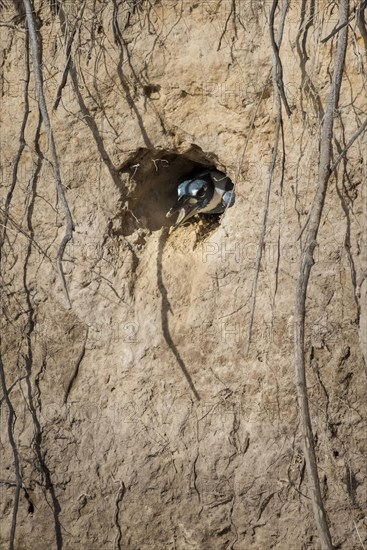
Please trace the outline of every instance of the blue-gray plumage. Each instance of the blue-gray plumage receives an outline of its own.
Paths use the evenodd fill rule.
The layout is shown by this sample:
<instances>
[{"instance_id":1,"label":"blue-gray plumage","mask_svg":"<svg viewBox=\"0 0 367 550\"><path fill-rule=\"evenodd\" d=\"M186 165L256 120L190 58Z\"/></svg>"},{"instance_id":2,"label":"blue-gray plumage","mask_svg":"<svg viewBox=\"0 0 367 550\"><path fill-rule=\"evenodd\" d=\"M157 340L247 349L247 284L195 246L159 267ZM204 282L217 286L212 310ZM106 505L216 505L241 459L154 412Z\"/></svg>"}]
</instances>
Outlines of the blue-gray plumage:
<instances>
[{"instance_id":1,"label":"blue-gray plumage","mask_svg":"<svg viewBox=\"0 0 367 550\"><path fill-rule=\"evenodd\" d=\"M224 173L212 168L201 172L191 179L185 180L179 184L177 189L178 199L176 203L166 215L170 218L173 214L178 213L178 217L174 226L176 227L193 216L199 213L210 214L220 214L235 203L235 195L234 186L231 180Z\"/></svg>"}]
</instances>

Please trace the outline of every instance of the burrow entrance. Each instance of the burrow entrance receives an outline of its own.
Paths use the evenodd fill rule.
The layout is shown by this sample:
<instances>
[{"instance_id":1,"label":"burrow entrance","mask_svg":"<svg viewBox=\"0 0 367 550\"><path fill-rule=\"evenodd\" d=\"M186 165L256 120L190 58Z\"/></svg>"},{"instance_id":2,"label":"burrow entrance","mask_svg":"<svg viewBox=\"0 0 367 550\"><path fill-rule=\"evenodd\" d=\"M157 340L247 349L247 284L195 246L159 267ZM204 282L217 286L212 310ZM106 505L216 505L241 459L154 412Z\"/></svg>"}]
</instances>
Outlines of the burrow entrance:
<instances>
[{"instance_id":1,"label":"burrow entrance","mask_svg":"<svg viewBox=\"0 0 367 550\"><path fill-rule=\"evenodd\" d=\"M205 154L198 146L193 146L186 153L180 154L167 150L140 149L130 157L121 170L129 174L132 186L128 199L128 209L123 211L123 226L122 231L125 236L129 235L140 228L155 231L172 225L172 220L166 218L166 214L170 209L177 199L177 186L180 181L208 167L215 167L215 154Z\"/></svg>"}]
</instances>

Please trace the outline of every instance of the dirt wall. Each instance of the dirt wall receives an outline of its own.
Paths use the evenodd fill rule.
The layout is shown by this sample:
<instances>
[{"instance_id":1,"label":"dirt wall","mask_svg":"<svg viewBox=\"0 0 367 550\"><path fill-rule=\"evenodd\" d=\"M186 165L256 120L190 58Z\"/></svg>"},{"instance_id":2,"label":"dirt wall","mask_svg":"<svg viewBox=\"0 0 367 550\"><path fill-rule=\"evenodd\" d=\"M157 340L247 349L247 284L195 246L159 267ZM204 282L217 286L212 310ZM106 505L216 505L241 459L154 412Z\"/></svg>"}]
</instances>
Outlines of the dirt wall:
<instances>
[{"instance_id":1,"label":"dirt wall","mask_svg":"<svg viewBox=\"0 0 367 550\"><path fill-rule=\"evenodd\" d=\"M332 82L339 32L322 42L339 24L338 5L321 1L292 3L286 14L280 50L285 94L292 113L288 118L274 82L274 56L269 25L273 2L203 1L87 2L37 3L34 16L42 46L43 85L60 164L63 185L75 225L73 240L66 247L63 264L71 308L67 301L57 267L57 253L65 231L64 210L56 192L50 146L39 115L31 50L28 54L25 14L18 4L1 7L1 51L2 295L1 502L1 549L7 548L13 535L15 550L128 548L135 549L320 549L302 445L295 373L294 339L296 290L308 219L316 192L321 130ZM310 408L323 499L335 548L349 550L366 547L366 506L366 135L362 132L329 179L306 301L305 354ZM172 232L165 214L174 200L178 181L197 167L216 165L236 183L236 204L218 220L202 216ZM366 119L366 43L351 1L347 50L339 105L334 114L333 157L335 161ZM274 37L279 40L283 6L275 10Z\"/></svg>"}]
</instances>

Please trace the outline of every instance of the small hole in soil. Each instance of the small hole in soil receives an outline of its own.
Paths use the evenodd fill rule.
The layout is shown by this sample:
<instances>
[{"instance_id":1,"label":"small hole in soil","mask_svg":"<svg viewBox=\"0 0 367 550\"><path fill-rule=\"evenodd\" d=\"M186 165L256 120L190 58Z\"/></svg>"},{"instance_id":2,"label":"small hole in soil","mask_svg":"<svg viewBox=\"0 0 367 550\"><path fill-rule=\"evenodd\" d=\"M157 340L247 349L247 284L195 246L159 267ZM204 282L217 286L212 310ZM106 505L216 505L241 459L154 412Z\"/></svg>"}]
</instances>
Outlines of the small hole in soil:
<instances>
[{"instance_id":1,"label":"small hole in soil","mask_svg":"<svg viewBox=\"0 0 367 550\"><path fill-rule=\"evenodd\" d=\"M121 233L125 236L130 235L139 228L155 231L172 225L174 220L167 219L166 215L177 199L177 186L183 179L193 177L198 173L206 168L211 167L215 168L215 155L206 155L198 146L193 146L186 154L179 154L166 150L159 150L141 149L136 152L123 167L123 171L128 173L133 184L133 188L128 199L128 209L122 212L122 224Z\"/></svg>"},{"instance_id":2,"label":"small hole in soil","mask_svg":"<svg viewBox=\"0 0 367 550\"><path fill-rule=\"evenodd\" d=\"M161 87L160 85L150 84L143 86L144 95L149 98L156 94L159 94Z\"/></svg>"}]
</instances>

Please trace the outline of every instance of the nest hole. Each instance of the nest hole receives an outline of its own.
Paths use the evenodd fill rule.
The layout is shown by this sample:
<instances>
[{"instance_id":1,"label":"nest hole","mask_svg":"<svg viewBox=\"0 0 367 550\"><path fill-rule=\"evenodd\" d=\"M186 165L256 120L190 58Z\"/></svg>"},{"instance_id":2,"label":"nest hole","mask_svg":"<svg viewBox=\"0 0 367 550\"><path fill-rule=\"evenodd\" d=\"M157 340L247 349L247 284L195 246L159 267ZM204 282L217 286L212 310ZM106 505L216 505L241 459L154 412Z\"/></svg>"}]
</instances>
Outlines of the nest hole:
<instances>
[{"instance_id":1,"label":"nest hole","mask_svg":"<svg viewBox=\"0 0 367 550\"><path fill-rule=\"evenodd\" d=\"M198 146L193 146L188 152L181 154L166 150L139 149L135 154L131 156L123 168L123 171L128 173L133 186L128 198L128 208L123 211L122 232L124 236L130 235L139 228L147 229L152 232L172 225L172 219L167 219L166 215L177 199L177 185L186 178L192 177L197 173L206 168L211 167L215 168L215 155L204 153Z\"/></svg>"}]
</instances>

